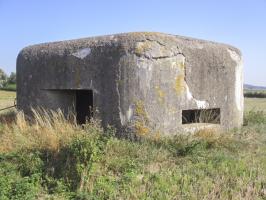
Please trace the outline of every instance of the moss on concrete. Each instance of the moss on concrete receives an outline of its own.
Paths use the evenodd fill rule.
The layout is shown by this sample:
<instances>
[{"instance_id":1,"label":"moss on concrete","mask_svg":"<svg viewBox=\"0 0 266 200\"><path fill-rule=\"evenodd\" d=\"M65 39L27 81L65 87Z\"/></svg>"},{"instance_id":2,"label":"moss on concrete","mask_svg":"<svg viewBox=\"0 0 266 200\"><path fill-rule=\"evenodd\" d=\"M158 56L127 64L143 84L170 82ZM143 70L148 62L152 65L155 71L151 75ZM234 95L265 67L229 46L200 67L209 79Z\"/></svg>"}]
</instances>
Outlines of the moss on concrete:
<instances>
[{"instance_id":1,"label":"moss on concrete","mask_svg":"<svg viewBox=\"0 0 266 200\"><path fill-rule=\"evenodd\" d=\"M147 41L145 42L141 42L137 43L136 48L135 46L135 51L136 55L137 55L139 56L144 54L144 53L152 48L152 46L151 42Z\"/></svg>"}]
</instances>

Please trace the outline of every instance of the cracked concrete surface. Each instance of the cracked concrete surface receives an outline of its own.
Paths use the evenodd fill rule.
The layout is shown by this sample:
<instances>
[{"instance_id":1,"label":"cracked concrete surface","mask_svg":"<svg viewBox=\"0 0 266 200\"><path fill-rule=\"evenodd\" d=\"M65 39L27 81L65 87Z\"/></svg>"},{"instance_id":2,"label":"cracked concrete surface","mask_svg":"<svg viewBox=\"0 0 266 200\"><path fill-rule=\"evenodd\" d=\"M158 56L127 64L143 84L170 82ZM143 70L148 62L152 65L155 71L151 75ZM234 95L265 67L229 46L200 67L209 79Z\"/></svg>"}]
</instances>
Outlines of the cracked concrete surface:
<instances>
[{"instance_id":1,"label":"cracked concrete surface","mask_svg":"<svg viewBox=\"0 0 266 200\"><path fill-rule=\"evenodd\" d=\"M142 134L178 134L192 130L197 130L198 125L193 126L182 125L182 110L221 108L221 122L219 126L223 129L229 129L241 126L243 118L242 58L239 50L228 45L184 37L160 33L141 32L139 33L129 33L88 38L36 45L24 48L19 54L17 59L18 107L28 113L31 107L39 106L50 109L56 109L60 108L66 113L72 110L75 103L74 89L93 90L93 108L98 110L94 117L101 119L103 126L113 125L121 136L134 132L138 132Z\"/></svg>"}]
</instances>

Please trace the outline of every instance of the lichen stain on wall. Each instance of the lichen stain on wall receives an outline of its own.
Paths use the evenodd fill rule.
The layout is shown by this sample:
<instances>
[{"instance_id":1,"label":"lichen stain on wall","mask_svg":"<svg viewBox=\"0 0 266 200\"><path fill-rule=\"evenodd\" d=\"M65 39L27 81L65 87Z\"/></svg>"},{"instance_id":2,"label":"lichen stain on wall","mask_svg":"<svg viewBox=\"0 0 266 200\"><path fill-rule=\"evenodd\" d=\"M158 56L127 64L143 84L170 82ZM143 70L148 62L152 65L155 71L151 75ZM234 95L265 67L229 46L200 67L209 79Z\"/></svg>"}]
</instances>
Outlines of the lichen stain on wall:
<instances>
[{"instance_id":1,"label":"lichen stain on wall","mask_svg":"<svg viewBox=\"0 0 266 200\"><path fill-rule=\"evenodd\" d=\"M178 62L178 65L180 69L184 72L185 68L185 62L184 61L182 62Z\"/></svg>"},{"instance_id":2,"label":"lichen stain on wall","mask_svg":"<svg viewBox=\"0 0 266 200\"><path fill-rule=\"evenodd\" d=\"M156 95L157 93L159 103L163 104L165 101L165 92L158 86L155 87Z\"/></svg>"},{"instance_id":3,"label":"lichen stain on wall","mask_svg":"<svg viewBox=\"0 0 266 200\"><path fill-rule=\"evenodd\" d=\"M135 106L135 112L138 117L143 118L143 120L148 121L148 116L143 103L141 100L137 100L139 101L136 101Z\"/></svg>"},{"instance_id":4,"label":"lichen stain on wall","mask_svg":"<svg viewBox=\"0 0 266 200\"><path fill-rule=\"evenodd\" d=\"M185 76L185 58L183 57L181 61L179 59L176 61L172 63L171 68L176 69L176 73L174 82L174 86L173 87L175 91L178 96L182 94L186 89Z\"/></svg>"},{"instance_id":5,"label":"lichen stain on wall","mask_svg":"<svg viewBox=\"0 0 266 200\"><path fill-rule=\"evenodd\" d=\"M175 79L175 83L174 88L176 92L177 95L181 95L185 90L186 86L185 88L184 74L180 74L176 76Z\"/></svg>"},{"instance_id":6,"label":"lichen stain on wall","mask_svg":"<svg viewBox=\"0 0 266 200\"><path fill-rule=\"evenodd\" d=\"M147 113L144 106L143 102L139 100L135 104L135 112L137 119L134 124L134 126L136 130L136 134L142 136L148 135L151 131L149 127L149 121Z\"/></svg>"},{"instance_id":7,"label":"lichen stain on wall","mask_svg":"<svg viewBox=\"0 0 266 200\"><path fill-rule=\"evenodd\" d=\"M142 136L148 135L151 131L150 130L145 124L144 122L140 121L136 121L135 123L135 127L137 135Z\"/></svg>"}]
</instances>

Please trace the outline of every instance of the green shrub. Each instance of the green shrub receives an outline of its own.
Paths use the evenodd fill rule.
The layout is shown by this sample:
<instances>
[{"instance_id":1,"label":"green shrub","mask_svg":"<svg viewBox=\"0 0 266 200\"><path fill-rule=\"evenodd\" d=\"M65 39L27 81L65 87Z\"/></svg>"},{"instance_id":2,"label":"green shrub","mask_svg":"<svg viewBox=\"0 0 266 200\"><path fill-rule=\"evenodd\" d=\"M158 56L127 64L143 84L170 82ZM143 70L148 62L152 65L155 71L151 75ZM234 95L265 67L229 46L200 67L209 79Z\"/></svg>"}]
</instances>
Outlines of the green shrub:
<instances>
[{"instance_id":1,"label":"green shrub","mask_svg":"<svg viewBox=\"0 0 266 200\"><path fill-rule=\"evenodd\" d=\"M19 165L22 165L26 163L27 166L30 162L22 157L26 155L26 154L20 155L22 154L7 154L5 155L1 154L0 157L0 199L36 199L36 198L38 194L41 189L41 185L40 182L41 178L39 173L34 173L29 176L23 176L23 169L21 172L19 169ZM23 161L20 159L23 158L23 159Z\"/></svg>"},{"instance_id":2,"label":"green shrub","mask_svg":"<svg viewBox=\"0 0 266 200\"><path fill-rule=\"evenodd\" d=\"M97 136L96 138L86 135L81 135L83 136L76 137L70 144L63 148L56 154L52 153L51 157L55 156L50 160L51 162L47 164L51 166L46 169L54 168L53 174L49 174L58 179L64 178L66 184L70 185L71 190L78 190L82 191L88 180L90 171L92 167L93 163L99 159L100 149L100 145Z\"/></svg>"},{"instance_id":3,"label":"green shrub","mask_svg":"<svg viewBox=\"0 0 266 200\"><path fill-rule=\"evenodd\" d=\"M244 125L259 124L266 124L266 113L262 111L250 111L246 113L245 112L244 119Z\"/></svg>"},{"instance_id":4,"label":"green shrub","mask_svg":"<svg viewBox=\"0 0 266 200\"><path fill-rule=\"evenodd\" d=\"M28 200L32 199L32 200L36 199L41 188L40 182L40 177L37 175L32 175L34 176L27 177L27 176L20 179L13 183L11 187L12 187L10 192L9 194L9 198L11 199L18 200L23 199Z\"/></svg>"},{"instance_id":5,"label":"green shrub","mask_svg":"<svg viewBox=\"0 0 266 200\"><path fill-rule=\"evenodd\" d=\"M44 168L44 162L41 158L41 155L39 151L38 150L34 151L30 150L25 150L18 153L19 156L17 156L16 160L19 172L20 172L23 177L28 176L30 176L36 174L41 174Z\"/></svg>"}]
</instances>

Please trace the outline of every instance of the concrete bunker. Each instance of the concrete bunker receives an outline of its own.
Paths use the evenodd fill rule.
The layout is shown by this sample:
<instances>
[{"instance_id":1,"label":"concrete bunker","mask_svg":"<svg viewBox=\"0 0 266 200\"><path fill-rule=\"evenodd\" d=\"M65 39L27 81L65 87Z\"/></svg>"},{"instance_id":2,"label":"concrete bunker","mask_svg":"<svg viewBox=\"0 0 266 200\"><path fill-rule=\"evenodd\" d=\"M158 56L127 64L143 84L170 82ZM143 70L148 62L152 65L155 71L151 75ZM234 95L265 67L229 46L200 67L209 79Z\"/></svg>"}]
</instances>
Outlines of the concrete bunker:
<instances>
[{"instance_id":1,"label":"concrete bunker","mask_svg":"<svg viewBox=\"0 0 266 200\"><path fill-rule=\"evenodd\" d=\"M17 107L29 114L31 107L41 107L54 110L59 108L66 114L70 112L76 112L77 121L80 125L92 117L99 118L104 126L111 125L115 127L119 134L135 133L146 134L177 134L193 130L189 127L199 124L214 125L226 130L241 126L243 119L243 96L242 57L239 50L231 46L218 43L178 36L160 33L140 32L111 35L35 45L24 48L19 54L17 60ZM205 115L206 119L201 118Z\"/></svg>"}]
</instances>

